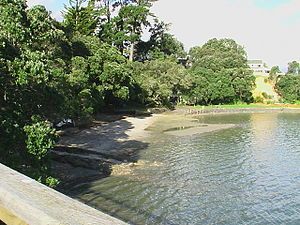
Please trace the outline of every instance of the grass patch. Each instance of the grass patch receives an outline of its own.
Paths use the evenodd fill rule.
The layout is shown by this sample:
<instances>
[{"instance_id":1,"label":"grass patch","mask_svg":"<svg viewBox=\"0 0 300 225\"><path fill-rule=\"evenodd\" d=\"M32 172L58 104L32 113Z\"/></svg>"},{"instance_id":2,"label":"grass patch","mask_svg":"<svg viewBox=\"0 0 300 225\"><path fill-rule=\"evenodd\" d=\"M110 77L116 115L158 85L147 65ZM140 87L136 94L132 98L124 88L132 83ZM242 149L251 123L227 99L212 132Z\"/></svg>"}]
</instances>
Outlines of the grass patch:
<instances>
[{"instance_id":1,"label":"grass patch","mask_svg":"<svg viewBox=\"0 0 300 225\"><path fill-rule=\"evenodd\" d=\"M267 108L300 108L300 104L257 104L248 104L240 103L242 104L237 104L221 105L217 105L199 106L201 105L194 106L190 106L187 108L200 109L239 109L243 109L250 108L254 109L256 108L260 109Z\"/></svg>"},{"instance_id":2,"label":"grass patch","mask_svg":"<svg viewBox=\"0 0 300 225\"><path fill-rule=\"evenodd\" d=\"M231 109L248 108L270 108L273 106L262 104L231 104L229 105L217 105L201 106L196 106L193 108L202 109Z\"/></svg>"}]
</instances>

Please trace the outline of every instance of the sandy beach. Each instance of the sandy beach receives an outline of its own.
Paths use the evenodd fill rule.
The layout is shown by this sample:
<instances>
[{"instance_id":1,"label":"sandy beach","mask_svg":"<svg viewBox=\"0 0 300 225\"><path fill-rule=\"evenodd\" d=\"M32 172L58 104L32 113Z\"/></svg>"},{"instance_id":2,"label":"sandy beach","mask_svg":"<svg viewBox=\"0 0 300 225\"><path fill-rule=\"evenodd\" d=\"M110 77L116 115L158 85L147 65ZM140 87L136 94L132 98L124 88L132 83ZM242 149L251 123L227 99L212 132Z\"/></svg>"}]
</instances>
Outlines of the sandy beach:
<instances>
[{"instance_id":1,"label":"sandy beach","mask_svg":"<svg viewBox=\"0 0 300 225\"><path fill-rule=\"evenodd\" d=\"M71 135L66 135L61 138L57 146L62 146L72 148L76 148L92 152L101 154L107 157L123 161L125 158L125 161L136 155L141 150L147 148L148 144L145 140L152 132L157 133L163 133L167 135L180 136L184 136L201 134L231 128L235 126L234 124L201 124L191 115L184 115L175 111L161 114L154 114L150 116L136 117L131 117L127 116L119 120L105 123L88 128Z\"/></svg>"},{"instance_id":2,"label":"sandy beach","mask_svg":"<svg viewBox=\"0 0 300 225\"><path fill-rule=\"evenodd\" d=\"M73 132L67 132L62 136L56 148L53 152L54 165L54 170L59 178L67 183L80 180L84 181L90 178L106 177L108 175L122 175L132 171L132 166L152 166L147 162L141 162L140 157L140 152L148 148L150 135L170 135L175 137L173 138L195 135L200 135L211 132L215 132L234 127L234 124L203 124L199 122L195 115L186 115L181 112L173 111L160 114L154 114L150 116L118 116L120 117L106 115L101 118L104 120L96 120L93 126Z\"/></svg>"},{"instance_id":3,"label":"sandy beach","mask_svg":"<svg viewBox=\"0 0 300 225\"><path fill-rule=\"evenodd\" d=\"M66 135L62 136L58 144L60 146L71 148L76 148L92 152L101 154L108 157L122 161L123 159L127 160L136 155L137 151L141 150L147 147L147 143L143 142L143 139L147 137L150 132L145 130L148 127L162 115L155 114L151 116L135 117L131 117L127 116L119 120L112 122L103 123L100 125L93 126L87 129L82 130L74 134L70 135Z\"/></svg>"}]
</instances>

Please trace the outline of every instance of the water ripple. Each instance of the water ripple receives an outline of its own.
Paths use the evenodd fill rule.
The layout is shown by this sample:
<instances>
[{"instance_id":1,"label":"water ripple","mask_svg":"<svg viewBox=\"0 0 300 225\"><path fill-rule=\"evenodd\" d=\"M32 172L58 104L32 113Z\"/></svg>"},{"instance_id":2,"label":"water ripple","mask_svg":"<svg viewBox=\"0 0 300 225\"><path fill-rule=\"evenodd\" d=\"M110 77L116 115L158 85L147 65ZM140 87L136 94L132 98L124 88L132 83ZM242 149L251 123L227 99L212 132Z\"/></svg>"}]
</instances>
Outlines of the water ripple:
<instances>
[{"instance_id":1,"label":"water ripple","mask_svg":"<svg viewBox=\"0 0 300 225\"><path fill-rule=\"evenodd\" d=\"M108 178L78 187L75 195L81 200L93 206L120 218L132 224L168 224L172 225L185 224L300 224L300 138L299 134L300 124L300 114L236 114L234 115L220 115L199 117L198 122L203 123L224 123L237 124L237 128L215 132L210 134L179 137L173 137L159 133L150 138L150 145L148 149L142 152L141 158L149 162L159 161L161 166L157 167L136 167L134 173L122 176Z\"/></svg>"}]
</instances>

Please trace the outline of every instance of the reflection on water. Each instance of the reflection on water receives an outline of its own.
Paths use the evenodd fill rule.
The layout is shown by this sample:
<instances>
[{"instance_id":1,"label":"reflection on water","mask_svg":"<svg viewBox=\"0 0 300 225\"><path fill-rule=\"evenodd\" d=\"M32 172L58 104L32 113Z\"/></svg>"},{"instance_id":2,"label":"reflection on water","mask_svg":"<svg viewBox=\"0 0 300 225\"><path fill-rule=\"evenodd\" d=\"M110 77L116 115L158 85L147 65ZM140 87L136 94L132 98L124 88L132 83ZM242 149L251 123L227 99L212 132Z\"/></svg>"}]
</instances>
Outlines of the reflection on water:
<instances>
[{"instance_id":1,"label":"reflection on water","mask_svg":"<svg viewBox=\"0 0 300 225\"><path fill-rule=\"evenodd\" d=\"M70 192L70 196L74 196L90 205L133 224L295 224L300 224L300 138L299 134L300 126L300 114L235 114L233 115L215 115L198 117L198 122L205 124L238 124L236 128L223 130L204 135L197 135L178 137L170 136L160 132L156 132L149 138L150 146L139 155L142 163L130 166L130 173L114 176L94 182L75 186ZM161 126L169 121L159 121L155 126Z\"/></svg>"}]
</instances>

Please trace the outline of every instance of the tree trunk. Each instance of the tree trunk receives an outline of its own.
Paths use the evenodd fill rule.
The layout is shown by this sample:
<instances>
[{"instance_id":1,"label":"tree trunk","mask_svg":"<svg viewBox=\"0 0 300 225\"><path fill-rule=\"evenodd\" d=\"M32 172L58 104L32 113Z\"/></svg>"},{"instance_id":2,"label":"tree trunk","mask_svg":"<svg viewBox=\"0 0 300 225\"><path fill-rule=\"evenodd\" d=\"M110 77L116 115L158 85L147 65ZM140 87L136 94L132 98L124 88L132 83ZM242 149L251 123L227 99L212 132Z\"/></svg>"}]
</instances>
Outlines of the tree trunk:
<instances>
[{"instance_id":1,"label":"tree trunk","mask_svg":"<svg viewBox=\"0 0 300 225\"><path fill-rule=\"evenodd\" d=\"M134 47L135 45L133 41L130 46L130 50L129 59L130 62L133 62L134 52Z\"/></svg>"}]
</instances>

